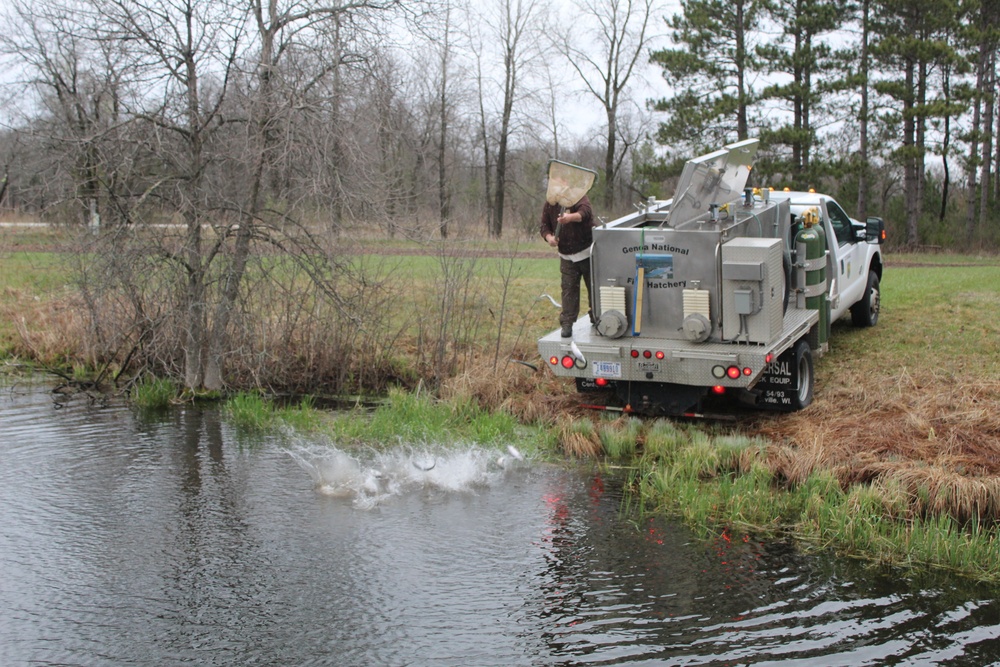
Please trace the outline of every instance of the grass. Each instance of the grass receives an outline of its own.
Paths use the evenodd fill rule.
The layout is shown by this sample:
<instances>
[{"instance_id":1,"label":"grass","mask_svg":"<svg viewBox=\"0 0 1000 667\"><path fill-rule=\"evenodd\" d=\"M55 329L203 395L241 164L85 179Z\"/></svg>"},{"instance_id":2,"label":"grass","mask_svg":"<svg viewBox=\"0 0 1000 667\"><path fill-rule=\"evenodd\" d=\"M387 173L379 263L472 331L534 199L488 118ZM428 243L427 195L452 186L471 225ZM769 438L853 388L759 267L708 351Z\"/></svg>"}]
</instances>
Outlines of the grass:
<instances>
[{"instance_id":1,"label":"grass","mask_svg":"<svg viewBox=\"0 0 1000 667\"><path fill-rule=\"evenodd\" d=\"M361 409L335 415L323 428L333 439L344 442L353 442L378 447L400 443L435 443L440 445L471 444L486 446L495 446L502 443L524 445L528 451L538 451L541 438L537 433L525 429L509 414L485 410L470 400L441 401L426 392L406 392L393 389L385 402L372 411Z\"/></svg>"},{"instance_id":2,"label":"grass","mask_svg":"<svg viewBox=\"0 0 1000 667\"><path fill-rule=\"evenodd\" d=\"M237 431L245 434L266 432L274 428L277 423L278 415L271 401L257 392L240 392L226 399L223 405L223 409L228 421Z\"/></svg>"},{"instance_id":3,"label":"grass","mask_svg":"<svg viewBox=\"0 0 1000 667\"><path fill-rule=\"evenodd\" d=\"M759 439L730 435L712 435L696 429L678 429L655 422L645 427L646 443L654 442L655 451L645 450L630 482L645 512L663 512L678 516L703 536L731 531L753 533L756 538L790 534L805 543L899 567L943 569L981 580L1000 581L1000 539L996 530L977 520L961 522L946 514L913 515L910 492L892 477L869 484L853 484L845 491L832 471L814 471L799 483L793 485L775 477L761 456L768 445Z\"/></svg>"},{"instance_id":4,"label":"grass","mask_svg":"<svg viewBox=\"0 0 1000 667\"><path fill-rule=\"evenodd\" d=\"M145 377L133 387L130 397L132 404L142 409L152 410L163 409L169 406L179 395L179 388L173 381L168 378Z\"/></svg>"}]
</instances>

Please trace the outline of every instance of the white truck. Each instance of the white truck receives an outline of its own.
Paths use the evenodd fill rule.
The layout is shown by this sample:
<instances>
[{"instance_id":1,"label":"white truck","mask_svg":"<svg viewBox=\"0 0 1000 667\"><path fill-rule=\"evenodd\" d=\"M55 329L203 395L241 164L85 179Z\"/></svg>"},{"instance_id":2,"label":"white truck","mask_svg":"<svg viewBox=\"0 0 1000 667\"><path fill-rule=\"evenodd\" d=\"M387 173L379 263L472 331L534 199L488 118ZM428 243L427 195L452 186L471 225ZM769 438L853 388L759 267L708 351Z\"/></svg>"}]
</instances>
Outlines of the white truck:
<instances>
[{"instance_id":1,"label":"white truck","mask_svg":"<svg viewBox=\"0 0 1000 667\"><path fill-rule=\"evenodd\" d=\"M832 197L815 193L745 188L758 141L748 139L687 162L672 200L647 200L638 211L595 228L591 259L595 326L586 314L575 323L571 338L563 338L558 329L539 339L537 349L555 375L575 378L579 391L615 391L624 411L651 415L692 416L701 414L707 398L726 394L765 409L795 411L812 403L814 381L813 358L827 351L830 324L849 313L856 326L874 326L879 318L884 222L872 217L864 223L852 219Z\"/></svg>"}]
</instances>

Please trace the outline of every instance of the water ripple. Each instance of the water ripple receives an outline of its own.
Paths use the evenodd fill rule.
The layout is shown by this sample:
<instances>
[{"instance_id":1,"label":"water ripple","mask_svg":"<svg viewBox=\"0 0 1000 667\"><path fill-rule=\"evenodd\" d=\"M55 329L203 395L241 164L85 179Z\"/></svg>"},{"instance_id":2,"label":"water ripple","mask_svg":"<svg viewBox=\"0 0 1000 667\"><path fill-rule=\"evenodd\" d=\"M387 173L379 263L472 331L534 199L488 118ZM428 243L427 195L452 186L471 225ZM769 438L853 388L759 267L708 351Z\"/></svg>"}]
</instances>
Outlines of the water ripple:
<instances>
[{"instance_id":1,"label":"water ripple","mask_svg":"<svg viewBox=\"0 0 1000 667\"><path fill-rule=\"evenodd\" d=\"M377 451L347 447L320 439L251 443L236 439L218 412L187 409L152 416L77 400L55 410L50 396L40 391L3 395L0 404L0 643L0 664L121 665L201 664L390 665L985 665L1000 662L1000 606L994 589L936 575L917 580L823 555L802 556L786 543L764 543L728 533L706 543L670 521L624 516L619 483L593 468L567 469L515 458L505 448L445 447L426 442Z\"/></svg>"}]
</instances>

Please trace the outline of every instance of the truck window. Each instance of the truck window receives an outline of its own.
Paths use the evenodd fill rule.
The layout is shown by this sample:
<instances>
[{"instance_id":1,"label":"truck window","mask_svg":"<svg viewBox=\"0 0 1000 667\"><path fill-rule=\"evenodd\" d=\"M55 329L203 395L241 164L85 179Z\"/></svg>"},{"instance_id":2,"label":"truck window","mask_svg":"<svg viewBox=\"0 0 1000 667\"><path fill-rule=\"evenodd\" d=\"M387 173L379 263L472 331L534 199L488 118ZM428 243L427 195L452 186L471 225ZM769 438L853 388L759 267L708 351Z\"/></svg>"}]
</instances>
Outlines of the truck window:
<instances>
[{"instance_id":1,"label":"truck window","mask_svg":"<svg viewBox=\"0 0 1000 667\"><path fill-rule=\"evenodd\" d=\"M826 207L831 223L839 245L844 245L851 242L853 235L851 219L841 207L836 203L832 201L826 201Z\"/></svg>"}]
</instances>

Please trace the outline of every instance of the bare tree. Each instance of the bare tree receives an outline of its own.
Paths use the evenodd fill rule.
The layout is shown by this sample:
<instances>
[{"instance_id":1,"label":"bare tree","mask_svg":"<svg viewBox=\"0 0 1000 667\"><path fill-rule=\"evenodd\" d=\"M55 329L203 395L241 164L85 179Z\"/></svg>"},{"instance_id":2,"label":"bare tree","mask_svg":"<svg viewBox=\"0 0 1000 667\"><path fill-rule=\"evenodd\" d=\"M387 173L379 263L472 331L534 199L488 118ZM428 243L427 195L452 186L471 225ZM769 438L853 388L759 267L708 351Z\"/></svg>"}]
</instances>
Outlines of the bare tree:
<instances>
[{"instance_id":1,"label":"bare tree","mask_svg":"<svg viewBox=\"0 0 1000 667\"><path fill-rule=\"evenodd\" d=\"M500 109L495 171L495 188L492 213L489 230L490 236L497 238L502 237L507 174L507 163L513 124L514 107L521 93L522 77L536 54L532 38L541 27L541 6L534 0L496 0L493 15L485 21L492 34L493 40L499 47L502 60Z\"/></svg>"},{"instance_id":2,"label":"bare tree","mask_svg":"<svg viewBox=\"0 0 1000 667\"><path fill-rule=\"evenodd\" d=\"M184 309L186 313L183 373L185 387L220 389L218 374L208 372L207 356L210 348L209 295L211 266L230 232L228 228L221 228L214 238L206 238L203 227L211 199L204 186L209 160L206 147L220 126L220 113L236 66L246 15L224 3L199 3L194 0L148 0L144 2L109 0L97 6L106 25L104 41L130 43L134 59L129 65L138 76L150 81L152 93L135 116L168 134L157 155L167 166L173 200L186 230L179 249L163 249L164 254L178 263L185 275Z\"/></svg>"},{"instance_id":3,"label":"bare tree","mask_svg":"<svg viewBox=\"0 0 1000 667\"><path fill-rule=\"evenodd\" d=\"M352 2L290 2L284 5L278 0L251 0L251 10L256 28L259 57L255 71L257 89L250 108L251 114L249 125L254 167L245 212L236 228L233 248L223 274L221 293L217 301L212 324L204 382L206 389L220 389L223 385L222 358L228 348L228 328L246 270L251 244L261 212L261 202L265 170L274 160L275 147L281 145L276 136L282 110L277 79L282 57L308 29L323 21L331 21L338 36L342 19L353 13L380 12L396 6L396 0L363 0ZM339 56L333 63L335 75L340 65Z\"/></svg>"},{"instance_id":4,"label":"bare tree","mask_svg":"<svg viewBox=\"0 0 1000 667\"><path fill-rule=\"evenodd\" d=\"M607 210L615 210L615 186L619 180L617 170L624 150L618 150L619 116L626 101L625 92L639 62L644 63L648 57L647 50L651 41L650 20L654 13L654 0L586 0L581 7L581 14L595 22L593 31L578 29L583 21L575 21L571 29L563 33L558 45L582 80L588 92L602 104L606 116L605 177L604 204ZM580 32L592 38L581 39Z\"/></svg>"},{"instance_id":5,"label":"bare tree","mask_svg":"<svg viewBox=\"0 0 1000 667\"><path fill-rule=\"evenodd\" d=\"M433 108L436 116L435 159L437 170L437 190L438 233L443 240L449 235L449 223L452 213L452 186L449 180L449 160L452 124L452 117L455 112L454 94L455 80L452 75L456 65L461 36L456 27L456 14L458 9L466 9L453 0L443 0L439 13L433 20L423 22L417 26L424 35L436 56L438 66L434 74L435 98ZM429 74L422 62L419 69Z\"/></svg>"},{"instance_id":6,"label":"bare tree","mask_svg":"<svg viewBox=\"0 0 1000 667\"><path fill-rule=\"evenodd\" d=\"M115 172L106 168L101 156L102 140L119 122L122 87L121 63L124 58L124 51L115 45L102 44L95 39L95 23L72 2L11 0L7 7L10 30L0 32L0 51L19 60L27 79L21 82L37 92L45 118L32 123L34 133L45 136L50 143L57 171L67 170L72 190L62 195L76 203L74 207L80 220L96 223L99 219L103 190L113 185L109 179Z\"/></svg>"}]
</instances>

